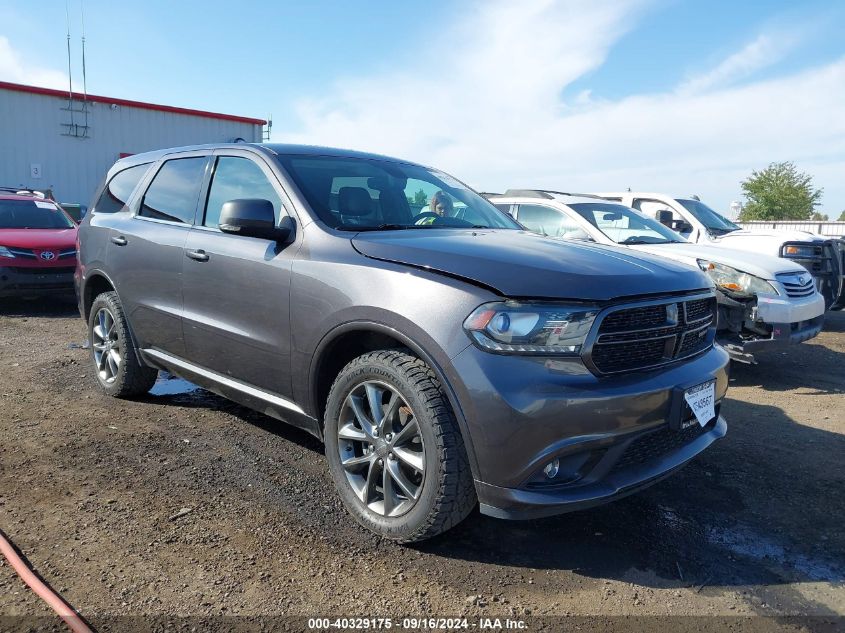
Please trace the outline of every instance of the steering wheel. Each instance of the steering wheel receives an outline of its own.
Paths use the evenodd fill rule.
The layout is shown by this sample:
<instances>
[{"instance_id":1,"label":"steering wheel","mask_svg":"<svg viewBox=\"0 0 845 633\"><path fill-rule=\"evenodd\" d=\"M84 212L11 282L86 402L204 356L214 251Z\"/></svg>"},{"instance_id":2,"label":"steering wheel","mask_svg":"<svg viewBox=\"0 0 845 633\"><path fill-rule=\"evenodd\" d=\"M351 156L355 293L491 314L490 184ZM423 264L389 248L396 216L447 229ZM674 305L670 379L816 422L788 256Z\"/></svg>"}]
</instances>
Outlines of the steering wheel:
<instances>
[{"instance_id":1,"label":"steering wheel","mask_svg":"<svg viewBox=\"0 0 845 633\"><path fill-rule=\"evenodd\" d=\"M415 224L421 220L427 218L431 217L437 219L442 218L438 214L428 211L430 212L423 212L415 216L414 219Z\"/></svg>"}]
</instances>

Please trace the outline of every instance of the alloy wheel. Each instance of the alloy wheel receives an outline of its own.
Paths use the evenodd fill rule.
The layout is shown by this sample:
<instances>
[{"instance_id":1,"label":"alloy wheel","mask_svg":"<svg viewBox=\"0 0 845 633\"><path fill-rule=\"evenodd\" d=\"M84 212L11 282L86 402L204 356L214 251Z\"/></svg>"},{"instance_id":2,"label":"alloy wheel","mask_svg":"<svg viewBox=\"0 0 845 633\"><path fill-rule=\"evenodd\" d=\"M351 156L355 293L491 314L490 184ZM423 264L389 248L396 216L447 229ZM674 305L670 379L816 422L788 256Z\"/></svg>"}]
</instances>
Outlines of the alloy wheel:
<instances>
[{"instance_id":1,"label":"alloy wheel","mask_svg":"<svg viewBox=\"0 0 845 633\"><path fill-rule=\"evenodd\" d=\"M365 381L354 387L345 400L341 409L338 427L338 448L340 460L347 480L360 501L372 511L387 518L401 516L413 508L420 496L425 476L425 450L417 418L403 397L390 385L377 381Z\"/></svg>"},{"instance_id":2,"label":"alloy wheel","mask_svg":"<svg viewBox=\"0 0 845 633\"><path fill-rule=\"evenodd\" d=\"M92 330L92 346L94 359L99 378L103 383L110 384L116 379L123 361L118 333L114 316L108 308L100 308L96 315L95 324Z\"/></svg>"}]
</instances>

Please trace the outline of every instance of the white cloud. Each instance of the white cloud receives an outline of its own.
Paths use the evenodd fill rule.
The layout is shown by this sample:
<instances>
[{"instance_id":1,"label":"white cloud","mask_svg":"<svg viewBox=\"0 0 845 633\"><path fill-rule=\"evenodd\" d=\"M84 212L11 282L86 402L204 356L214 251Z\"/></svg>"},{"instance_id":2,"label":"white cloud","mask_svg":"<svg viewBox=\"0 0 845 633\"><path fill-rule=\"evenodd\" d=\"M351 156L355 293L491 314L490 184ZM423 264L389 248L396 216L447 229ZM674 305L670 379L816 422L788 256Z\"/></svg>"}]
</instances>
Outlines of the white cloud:
<instances>
[{"instance_id":1,"label":"white cloud","mask_svg":"<svg viewBox=\"0 0 845 633\"><path fill-rule=\"evenodd\" d=\"M0 80L5 81L58 89L67 89L68 85L67 75L63 72L33 64L25 60L12 46L7 37L0 35Z\"/></svg>"},{"instance_id":2,"label":"white cloud","mask_svg":"<svg viewBox=\"0 0 845 633\"><path fill-rule=\"evenodd\" d=\"M751 75L755 72L779 62L799 41L798 33L779 32L762 34L737 52L729 56L714 68L683 83L679 88L679 92L686 93L697 93L728 85Z\"/></svg>"},{"instance_id":3,"label":"white cloud","mask_svg":"<svg viewBox=\"0 0 845 633\"><path fill-rule=\"evenodd\" d=\"M531 186L583 191L631 188L699 194L721 210L740 195L739 180L774 160L795 160L801 169L818 169L817 185L825 188L824 203L845 208L845 182L831 176L845 159L845 118L838 116L845 101L845 59L787 77L755 83L736 83L764 65L778 47L763 37L709 71L665 93L637 95L614 101L596 100L584 91L567 104L559 96L574 80L601 66L610 48L635 22L641 6L638 2L595 2L535 0L528 2L486 2L478 5L439 42L425 41L413 62L396 62L396 71L346 78L323 96L299 102L300 129L281 140L350 147L394 155L441 167L484 191Z\"/></svg>"}]
</instances>

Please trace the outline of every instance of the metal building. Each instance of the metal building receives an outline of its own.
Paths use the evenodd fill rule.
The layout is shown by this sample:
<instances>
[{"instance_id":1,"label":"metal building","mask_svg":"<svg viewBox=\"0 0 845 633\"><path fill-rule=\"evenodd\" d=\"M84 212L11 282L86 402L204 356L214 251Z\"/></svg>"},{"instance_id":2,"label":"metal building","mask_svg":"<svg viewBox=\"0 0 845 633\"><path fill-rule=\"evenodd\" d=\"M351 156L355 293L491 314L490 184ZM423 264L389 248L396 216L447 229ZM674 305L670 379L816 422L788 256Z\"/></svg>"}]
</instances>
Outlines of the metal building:
<instances>
[{"instance_id":1,"label":"metal building","mask_svg":"<svg viewBox=\"0 0 845 633\"><path fill-rule=\"evenodd\" d=\"M0 186L23 187L43 191L50 188L59 202L89 204L96 188L110 166L120 157L155 149L185 145L234 141L261 142L266 120L83 94L10 83L0 82Z\"/></svg>"}]
</instances>

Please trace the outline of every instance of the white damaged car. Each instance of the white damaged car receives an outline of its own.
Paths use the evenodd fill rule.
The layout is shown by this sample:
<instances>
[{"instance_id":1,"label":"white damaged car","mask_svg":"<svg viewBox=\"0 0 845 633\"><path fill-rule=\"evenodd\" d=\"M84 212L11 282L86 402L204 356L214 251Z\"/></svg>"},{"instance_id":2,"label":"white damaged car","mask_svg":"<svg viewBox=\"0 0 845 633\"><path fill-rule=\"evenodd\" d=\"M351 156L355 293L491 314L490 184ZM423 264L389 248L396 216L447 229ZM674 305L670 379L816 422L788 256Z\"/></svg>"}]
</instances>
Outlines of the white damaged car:
<instances>
[{"instance_id":1,"label":"white damaged car","mask_svg":"<svg viewBox=\"0 0 845 633\"><path fill-rule=\"evenodd\" d=\"M824 297L829 309L842 309L845 305L845 254L840 241L802 231L765 229L760 228L744 229L718 213L695 197L686 198L657 193L628 191L594 194L604 198L631 207L673 229L689 242L745 252L754 252L788 259L803 266L813 275L817 288Z\"/></svg>"},{"instance_id":2,"label":"white damaged car","mask_svg":"<svg viewBox=\"0 0 845 633\"><path fill-rule=\"evenodd\" d=\"M822 329L825 310L825 298L818 292L811 274L801 265L779 257L688 242L669 228L631 208L596 196L533 190L510 190L503 195L493 194L487 196L492 203L515 218L529 230L555 238L585 240L603 244L625 246L696 266L708 273L718 291L719 312L717 338L736 361L754 362L754 352L800 343L816 336Z\"/></svg>"}]
</instances>

